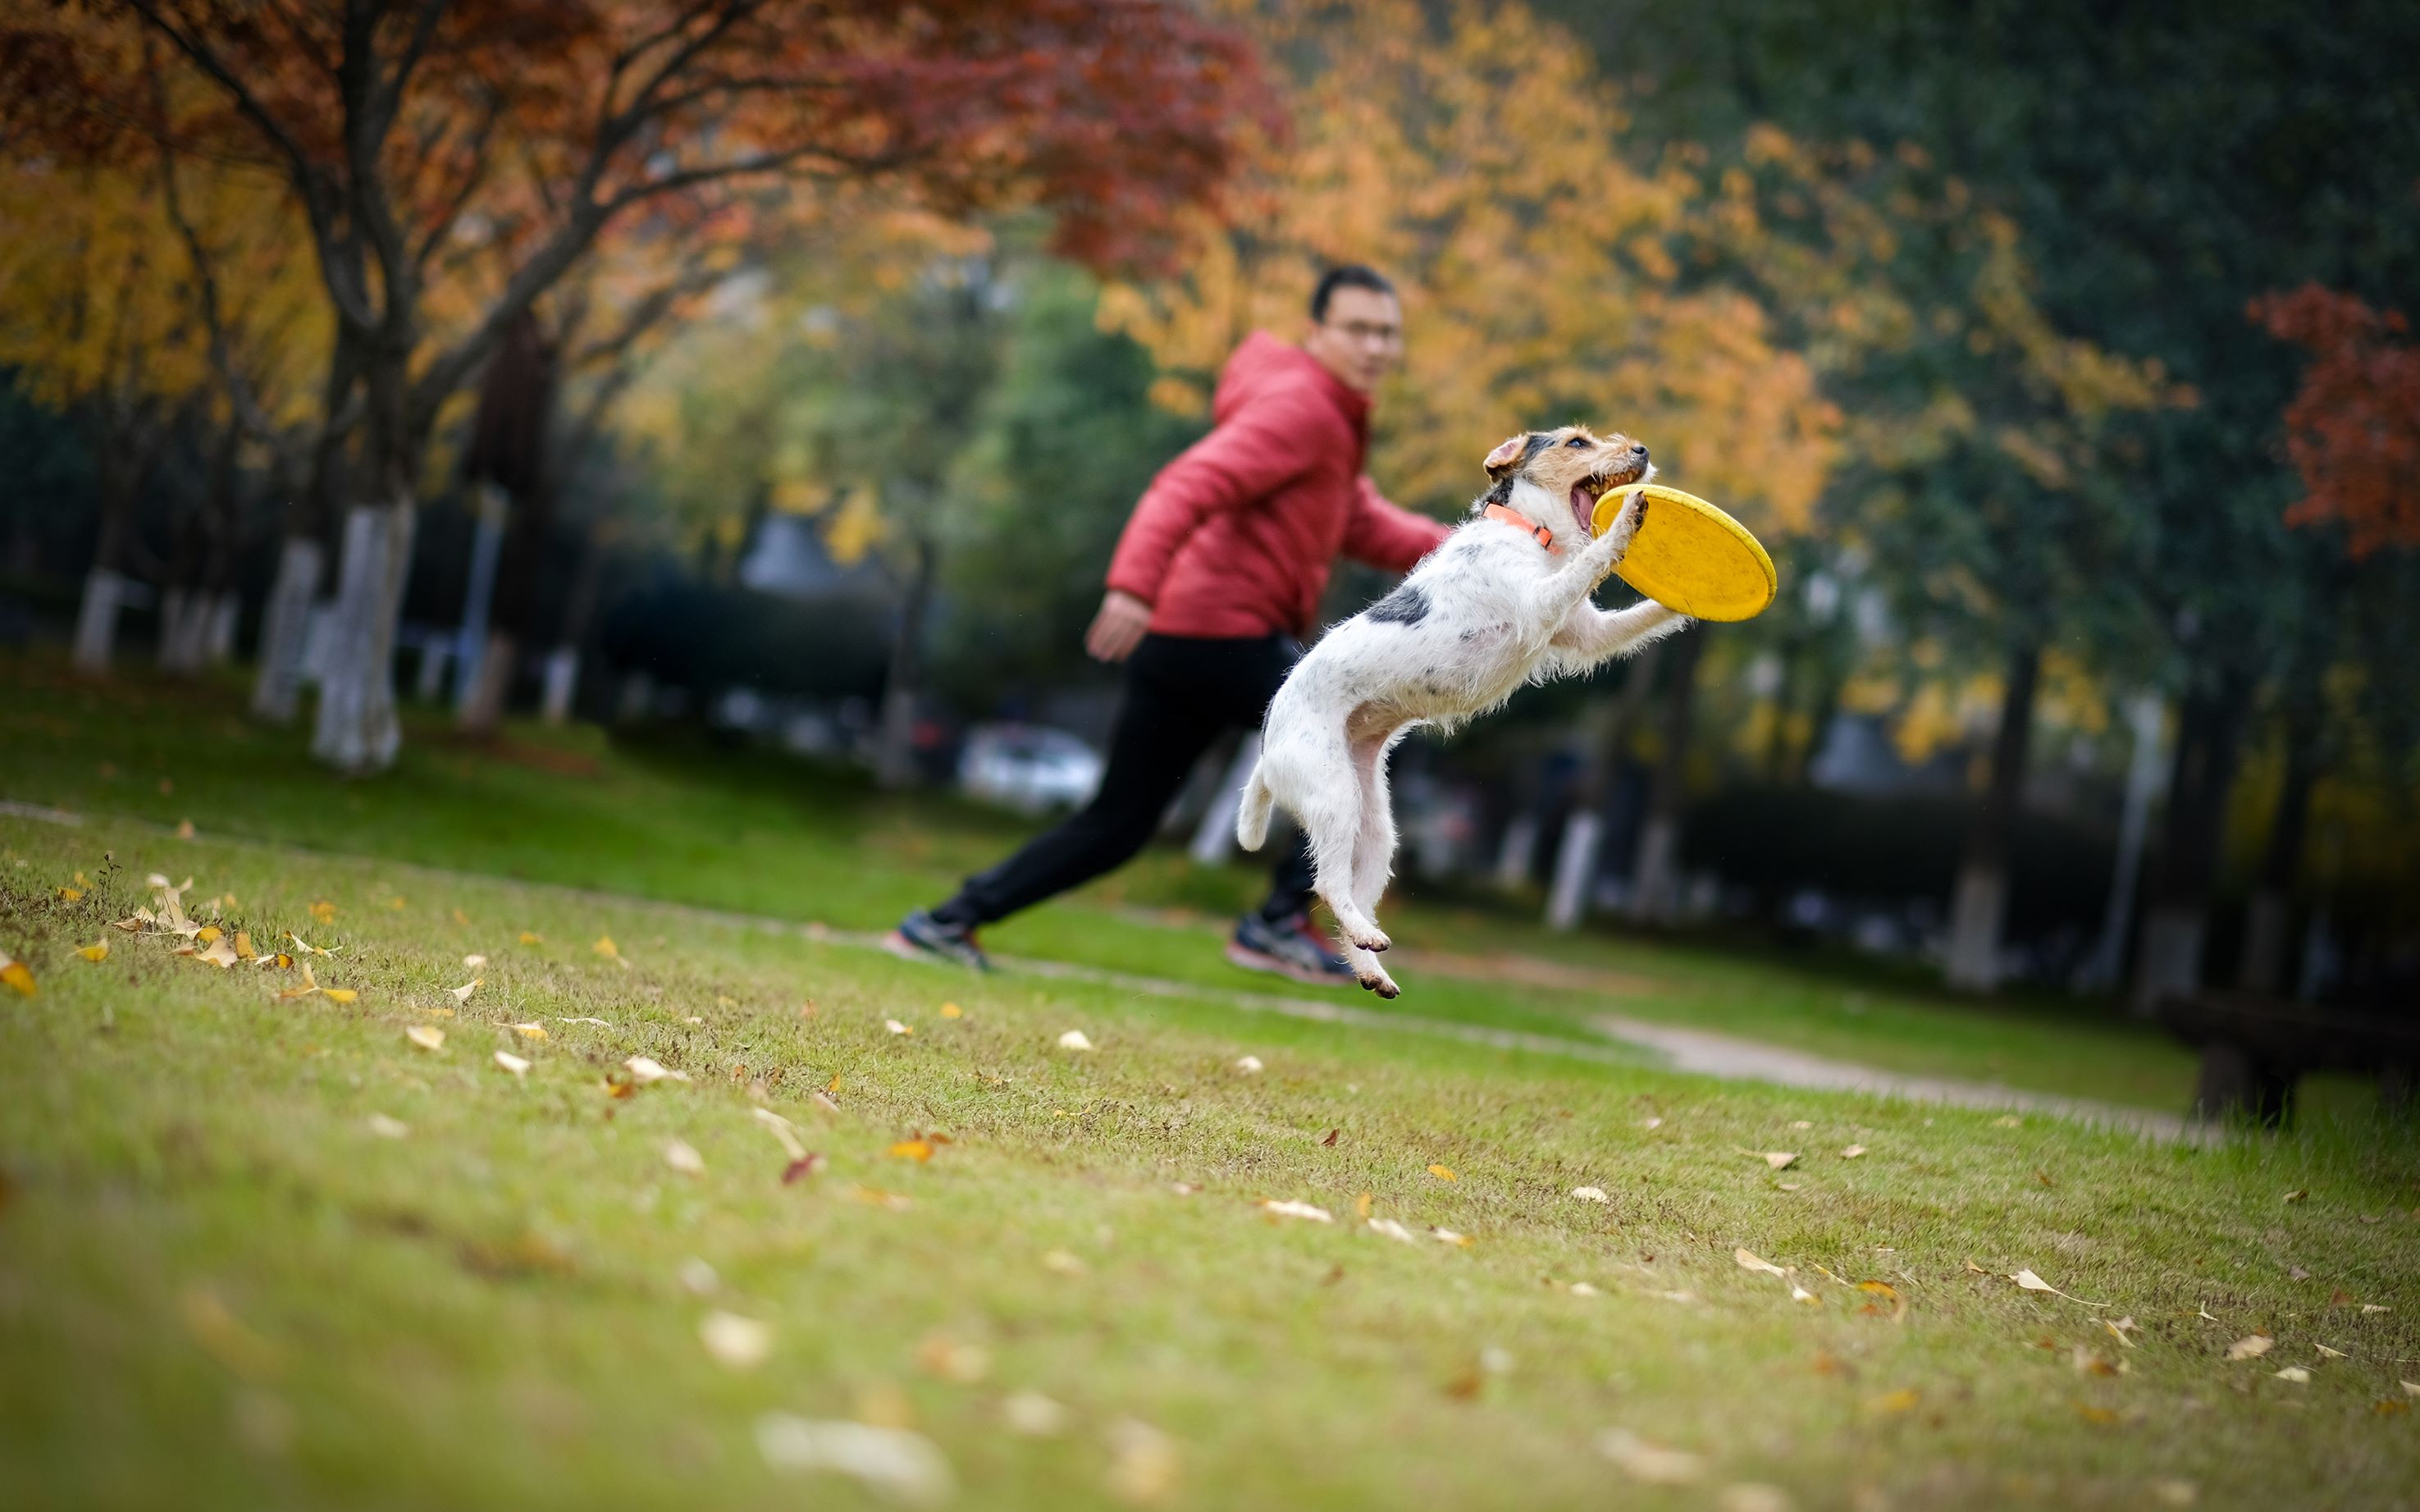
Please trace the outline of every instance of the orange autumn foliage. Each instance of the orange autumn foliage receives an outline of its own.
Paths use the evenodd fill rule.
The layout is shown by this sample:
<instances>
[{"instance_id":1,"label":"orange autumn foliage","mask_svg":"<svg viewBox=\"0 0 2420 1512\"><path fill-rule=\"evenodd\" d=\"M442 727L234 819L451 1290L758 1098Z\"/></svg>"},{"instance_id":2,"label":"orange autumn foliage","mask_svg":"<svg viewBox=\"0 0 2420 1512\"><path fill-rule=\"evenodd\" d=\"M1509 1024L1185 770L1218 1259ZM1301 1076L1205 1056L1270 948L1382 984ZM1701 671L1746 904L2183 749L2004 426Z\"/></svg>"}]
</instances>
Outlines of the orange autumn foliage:
<instances>
[{"instance_id":1,"label":"orange autumn foliage","mask_svg":"<svg viewBox=\"0 0 2420 1512\"><path fill-rule=\"evenodd\" d=\"M2270 334L2310 353L2300 387L2285 413L2288 451L2302 479L2305 495L2286 513L2287 523L2299 526L2340 522L2348 530L2347 550L2357 560L2383 547L2420 545L2420 345L2412 341L2407 319L2400 310L2378 310L2352 295L2309 283L2294 290L2267 295L2250 302L2248 316Z\"/></svg>"}]
</instances>

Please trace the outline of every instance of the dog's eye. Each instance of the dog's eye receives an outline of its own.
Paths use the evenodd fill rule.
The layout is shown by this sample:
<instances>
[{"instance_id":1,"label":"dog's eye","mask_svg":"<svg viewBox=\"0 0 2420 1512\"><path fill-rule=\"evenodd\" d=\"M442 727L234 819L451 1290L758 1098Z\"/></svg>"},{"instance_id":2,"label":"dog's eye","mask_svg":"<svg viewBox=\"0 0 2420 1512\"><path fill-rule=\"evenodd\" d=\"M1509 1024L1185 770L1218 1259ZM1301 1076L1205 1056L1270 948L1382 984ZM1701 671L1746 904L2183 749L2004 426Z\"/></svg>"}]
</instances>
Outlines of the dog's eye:
<instances>
[{"instance_id":1,"label":"dog's eye","mask_svg":"<svg viewBox=\"0 0 2420 1512\"><path fill-rule=\"evenodd\" d=\"M1575 436L1568 439L1565 444L1570 447L1586 447L1589 444L1586 438Z\"/></svg>"}]
</instances>

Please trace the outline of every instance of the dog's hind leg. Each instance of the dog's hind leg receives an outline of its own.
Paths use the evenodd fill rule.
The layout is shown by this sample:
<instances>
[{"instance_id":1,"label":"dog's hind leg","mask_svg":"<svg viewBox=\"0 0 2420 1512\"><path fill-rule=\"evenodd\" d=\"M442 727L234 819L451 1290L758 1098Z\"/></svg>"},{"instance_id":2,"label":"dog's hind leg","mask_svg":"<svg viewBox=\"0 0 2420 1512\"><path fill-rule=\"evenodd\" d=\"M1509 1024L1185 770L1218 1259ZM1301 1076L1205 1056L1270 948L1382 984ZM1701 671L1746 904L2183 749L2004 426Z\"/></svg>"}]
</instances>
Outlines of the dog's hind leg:
<instances>
[{"instance_id":1,"label":"dog's hind leg","mask_svg":"<svg viewBox=\"0 0 2420 1512\"><path fill-rule=\"evenodd\" d=\"M1375 927L1374 912L1389 880L1397 837L1391 811L1386 766L1388 742L1382 740L1355 748L1352 756L1360 791L1360 821L1356 839L1353 894L1356 906ZM1353 961L1360 983L1387 1000L1398 996L1400 990L1373 955L1362 951Z\"/></svg>"},{"instance_id":2,"label":"dog's hind leg","mask_svg":"<svg viewBox=\"0 0 2420 1512\"><path fill-rule=\"evenodd\" d=\"M1365 952L1387 948L1387 939L1356 903L1355 887L1358 847L1363 818L1363 792L1354 751L1340 729L1296 746L1291 743L1264 752L1263 772L1281 803L1292 811L1307 835L1314 872L1314 891L1335 918L1345 943Z\"/></svg>"}]
</instances>

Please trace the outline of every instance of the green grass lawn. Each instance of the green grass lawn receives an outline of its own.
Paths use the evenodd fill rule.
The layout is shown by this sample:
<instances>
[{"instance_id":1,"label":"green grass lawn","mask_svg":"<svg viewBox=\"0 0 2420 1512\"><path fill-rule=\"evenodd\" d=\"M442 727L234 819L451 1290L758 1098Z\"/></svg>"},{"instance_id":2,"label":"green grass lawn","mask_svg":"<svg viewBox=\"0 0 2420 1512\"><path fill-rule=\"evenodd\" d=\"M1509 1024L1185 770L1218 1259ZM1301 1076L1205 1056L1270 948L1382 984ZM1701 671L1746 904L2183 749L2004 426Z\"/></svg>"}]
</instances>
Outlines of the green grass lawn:
<instances>
[{"instance_id":1,"label":"green grass lawn","mask_svg":"<svg viewBox=\"0 0 2420 1512\"><path fill-rule=\"evenodd\" d=\"M683 737L610 742L597 729L520 729L500 749L460 745L437 721L415 723L398 770L371 783L341 780L308 762L301 731L267 731L245 720L234 684L192 687L134 678L102 688L72 680L54 658L19 656L0 662L17 695L0 709L0 797L172 825L189 818L206 834L252 837L871 930L946 894L959 877L998 859L1028 831L1019 820L946 799L877 795L858 779L767 754L720 750ZM1404 946L1402 1013L1587 1037L1589 1017L1607 1011L1718 1030L1899 1070L1965 1078L2178 1112L2191 1094L2192 1060L2162 1034L2112 1013L2039 999L1986 1005L1955 999L1871 965L1827 969L1769 953L1606 933L1549 935L1531 915L1427 904L1408 881L1387 903L1388 925ZM1217 949L1227 913L1257 896L1264 873L1240 865L1205 869L1159 849L1119 874L986 933L994 949L1230 988L1268 989L1270 980L1227 966ZM1420 952L1556 963L1601 979L1598 991L1423 972ZM2368 1101L2362 1088L2319 1087L2321 1105L2357 1111Z\"/></svg>"},{"instance_id":2,"label":"green grass lawn","mask_svg":"<svg viewBox=\"0 0 2420 1512\"><path fill-rule=\"evenodd\" d=\"M2420 1158L2410 1130L2316 1118L2291 1136L2168 1146L2056 1122L1777 1089L1239 1012L1227 1005L1008 974L980 980L650 899L868 927L1015 837L1014 827L943 804L889 803L766 762L609 749L578 733L503 760L423 739L394 779L338 784L235 717L226 690L84 693L29 668L0 724L0 791L91 815L80 827L0 817L0 944L30 966L39 995L0 992L0 1474L12 1506L889 1505L860 1478L773 1464L807 1423L870 1425L945 1468L962 1507L2420 1505ZM1670 946L1539 937L1492 919L1402 908L1406 948L1529 952L1639 979L1614 1006L1782 1036L1792 1011L1822 1020L1796 1043L1942 1071L1990 1065L2072 1092L2138 1084L2072 1061L2152 1055L2142 1037L2076 1021L1995 1015ZM1244 986L1161 909L1222 907L1249 879L1152 865L1002 934L1007 947ZM351 1001L299 996L300 970L218 968L116 929L157 870L260 946L290 930L339 953L311 963ZM1419 1012L1575 1033L1605 993L1416 982ZM798 1177L760 1111L786 1117L823 1164ZM633 1055L685 1074L616 1096ZM719 1331L762 1346L755 1364L718 1357L703 1334ZM640 896L602 899L512 881L513 874ZM1333 1221L1277 1215L1263 1201L1311 1204ZM2021 1290L2028 1269L2070 1296Z\"/></svg>"}]
</instances>

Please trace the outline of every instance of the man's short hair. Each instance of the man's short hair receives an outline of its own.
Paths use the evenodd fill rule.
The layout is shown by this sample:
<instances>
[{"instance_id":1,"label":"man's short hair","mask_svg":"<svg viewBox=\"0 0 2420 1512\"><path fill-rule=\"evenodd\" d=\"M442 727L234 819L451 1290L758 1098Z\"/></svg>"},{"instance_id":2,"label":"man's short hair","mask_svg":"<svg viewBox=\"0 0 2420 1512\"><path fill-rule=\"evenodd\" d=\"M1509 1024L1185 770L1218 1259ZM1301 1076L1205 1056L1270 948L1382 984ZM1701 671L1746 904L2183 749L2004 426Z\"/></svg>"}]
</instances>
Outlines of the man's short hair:
<instances>
[{"instance_id":1,"label":"man's short hair","mask_svg":"<svg viewBox=\"0 0 2420 1512\"><path fill-rule=\"evenodd\" d=\"M1310 302L1310 316L1314 324L1323 323L1335 290L1342 288L1360 288L1393 297L1397 293L1390 281L1373 268L1359 264L1348 264L1331 268L1325 273L1316 284Z\"/></svg>"}]
</instances>

